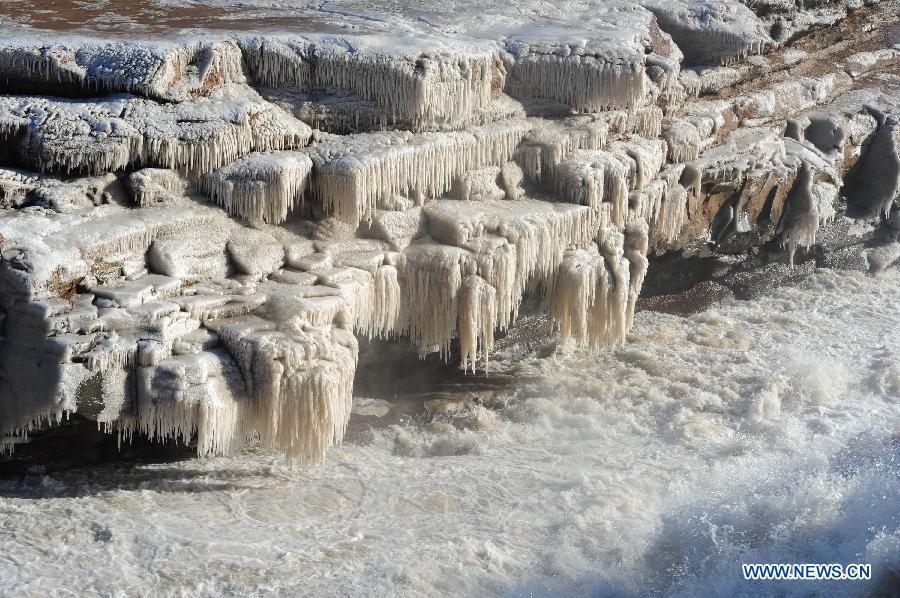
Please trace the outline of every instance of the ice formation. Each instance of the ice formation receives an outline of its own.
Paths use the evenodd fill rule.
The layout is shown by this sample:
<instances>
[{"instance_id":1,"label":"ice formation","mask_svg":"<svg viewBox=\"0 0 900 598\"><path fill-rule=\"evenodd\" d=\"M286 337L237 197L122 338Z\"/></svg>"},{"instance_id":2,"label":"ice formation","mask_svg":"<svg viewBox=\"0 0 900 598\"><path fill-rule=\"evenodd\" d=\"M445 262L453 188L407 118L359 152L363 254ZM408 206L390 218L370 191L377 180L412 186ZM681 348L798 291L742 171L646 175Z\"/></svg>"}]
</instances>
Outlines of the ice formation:
<instances>
[{"instance_id":1,"label":"ice formation","mask_svg":"<svg viewBox=\"0 0 900 598\"><path fill-rule=\"evenodd\" d=\"M401 34L393 47L383 46L372 52L359 52L344 40L312 35L303 37L250 38L241 42L249 72L256 81L265 87L289 87L304 93L341 93L370 102L387 116L385 123L403 123L416 130L425 130L469 124L473 114L490 103L494 90L503 87L504 71L492 48L485 43L456 44L452 51L422 52L415 41L407 41Z\"/></svg>"},{"instance_id":2,"label":"ice formation","mask_svg":"<svg viewBox=\"0 0 900 598\"><path fill-rule=\"evenodd\" d=\"M401 132L362 134L320 143L310 150L315 166L312 191L327 212L354 225L371 218L379 199L399 194L415 196L417 202L439 197L451 189L455 179L474 169L489 165L499 165L509 160L519 142L528 130L530 123L514 121L489 125L461 132L412 134Z\"/></svg>"},{"instance_id":3,"label":"ice formation","mask_svg":"<svg viewBox=\"0 0 900 598\"><path fill-rule=\"evenodd\" d=\"M238 216L252 223L280 224L287 219L289 212L293 211L302 200L313 163L308 155L298 152L277 152L265 154L255 153L246 155L204 177L201 181L201 186L210 197L231 215Z\"/></svg>"},{"instance_id":4,"label":"ice formation","mask_svg":"<svg viewBox=\"0 0 900 598\"><path fill-rule=\"evenodd\" d=\"M867 47L817 45L800 34L854 16L847 1L806 8L780 3L627 0L556 3L552 16L530 0L522 7L489 2L477 17L455 2L416 6L340 0L321 6L271 8L295 26L262 27L254 33L203 30L193 38L153 29L127 40L86 35L90 26L59 36L34 28L0 41L0 432L12 435L76 410L125 438L133 434L197 444L198 455L226 454L251 440L313 463L342 438L350 411L360 336L409 342L423 354L436 353L467 371L487 370L496 337L514 325L524 299L534 297L561 330L562 345L597 351L625 340L651 259L673 249L685 255L746 252L751 245L785 244L790 261L835 232L895 226L900 182L897 91L900 87L898 48L869 47L885 37L866 33ZM895 255L886 249L867 252L873 272ZM796 48L781 45L799 34Z\"/></svg>"}]
</instances>

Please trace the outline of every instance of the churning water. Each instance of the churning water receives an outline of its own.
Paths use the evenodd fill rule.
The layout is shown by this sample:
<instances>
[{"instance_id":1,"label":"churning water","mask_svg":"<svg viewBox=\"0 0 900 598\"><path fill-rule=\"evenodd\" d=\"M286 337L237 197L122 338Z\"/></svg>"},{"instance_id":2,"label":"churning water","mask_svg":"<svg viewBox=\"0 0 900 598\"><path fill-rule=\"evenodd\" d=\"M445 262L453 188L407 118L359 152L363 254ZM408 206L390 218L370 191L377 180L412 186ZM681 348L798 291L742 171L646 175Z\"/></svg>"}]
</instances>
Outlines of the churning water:
<instances>
[{"instance_id":1,"label":"churning water","mask_svg":"<svg viewBox=\"0 0 900 598\"><path fill-rule=\"evenodd\" d=\"M890 592L900 578L900 269L876 277L821 270L801 284L774 291L766 298L723 306L686 318L642 311L626 344L595 357L573 354L526 358L506 399L471 408L437 425L407 424L376 429L331 452L323 466L290 470L279 456L250 451L236 457L122 468L112 467L0 482L0 593L17 596L108 594L455 595L854 595ZM873 581L744 582L741 562L872 563Z\"/></svg>"}]
</instances>

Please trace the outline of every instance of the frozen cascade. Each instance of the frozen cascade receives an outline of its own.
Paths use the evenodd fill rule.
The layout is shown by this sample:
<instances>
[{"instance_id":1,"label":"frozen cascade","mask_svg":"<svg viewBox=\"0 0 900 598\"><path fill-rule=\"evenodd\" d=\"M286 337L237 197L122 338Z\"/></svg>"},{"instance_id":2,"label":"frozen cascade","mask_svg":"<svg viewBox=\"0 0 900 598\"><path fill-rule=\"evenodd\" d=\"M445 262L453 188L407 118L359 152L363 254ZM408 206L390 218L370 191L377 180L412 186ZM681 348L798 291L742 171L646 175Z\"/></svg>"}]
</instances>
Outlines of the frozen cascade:
<instances>
[{"instance_id":1,"label":"frozen cascade","mask_svg":"<svg viewBox=\"0 0 900 598\"><path fill-rule=\"evenodd\" d=\"M418 244L410 247L405 254L405 264L400 274L401 287L404 291L401 326L403 334L409 336L411 343L423 352L440 352L443 357L449 354L450 342L454 335L458 320L458 307L459 293L463 278L460 264L466 251L451 246L432 244Z\"/></svg>"},{"instance_id":2,"label":"frozen cascade","mask_svg":"<svg viewBox=\"0 0 900 598\"><path fill-rule=\"evenodd\" d=\"M201 457L230 453L242 444L242 420L248 401L241 389L243 382L231 359L219 350L172 357L158 363L150 355L153 350L148 347L142 351L142 364L137 369L137 410L133 417L125 417L119 425L121 434L126 437L137 431L151 438L188 442L197 433L197 452Z\"/></svg>"},{"instance_id":3,"label":"frozen cascade","mask_svg":"<svg viewBox=\"0 0 900 598\"><path fill-rule=\"evenodd\" d=\"M639 190L632 191L629 195L629 223L637 219L641 219L648 224L651 235L652 246L657 247L676 241L686 219L689 196L683 186L677 182L683 168L677 167L665 172Z\"/></svg>"},{"instance_id":4,"label":"frozen cascade","mask_svg":"<svg viewBox=\"0 0 900 598\"><path fill-rule=\"evenodd\" d=\"M609 146L609 150L622 160L628 164L629 172L629 190L642 189L648 182L656 177L666 162L667 148L666 142L662 140L651 140L633 136L627 141L617 141ZM627 156L628 160L623 160L622 156Z\"/></svg>"},{"instance_id":5,"label":"frozen cascade","mask_svg":"<svg viewBox=\"0 0 900 598\"><path fill-rule=\"evenodd\" d=\"M315 327L294 317L278 325L254 316L211 322L209 327L217 333L240 369L250 397L239 420L239 435L244 437L258 435L263 445L284 451L289 458L304 461L319 462L328 446L341 442L349 416L352 399L352 386L358 352L356 340L349 332L336 327Z\"/></svg>"},{"instance_id":6,"label":"frozen cascade","mask_svg":"<svg viewBox=\"0 0 900 598\"><path fill-rule=\"evenodd\" d=\"M128 92L163 101L182 101L208 93L217 86L245 82L240 50L235 42L227 40L215 41L199 41L190 43L164 42L95 41L76 38L47 44L43 40L19 39L11 37L0 46L0 78L7 80L5 92L17 93L16 84L53 86L54 93L64 95L69 89L109 93Z\"/></svg>"},{"instance_id":7,"label":"frozen cascade","mask_svg":"<svg viewBox=\"0 0 900 598\"><path fill-rule=\"evenodd\" d=\"M393 265L386 264L377 268L374 277L374 302L372 316L367 326L361 327L361 332L370 337L379 337L386 338L395 334L399 329L401 313L401 303L402 291L400 287L397 268Z\"/></svg>"},{"instance_id":8,"label":"frozen cascade","mask_svg":"<svg viewBox=\"0 0 900 598\"><path fill-rule=\"evenodd\" d=\"M588 244L596 235L598 224L597 216L588 208L530 200L521 200L517 202L497 201L472 203L436 199L425 207L432 237L442 243L469 250L461 252L442 246L423 246L436 257L443 254L442 263L452 264L453 302L462 279L455 272L465 264L475 264L478 274L494 287L497 304L495 325L503 331L516 319L521 298L527 288L545 283L558 266L569 247ZM444 327L446 342L452 337L454 320L448 320ZM420 267L416 259L407 259L406 271ZM433 313L435 318L445 318L436 309ZM423 307L431 312L430 301ZM407 252L407 258L419 254ZM415 296L410 296L411 303L415 303Z\"/></svg>"},{"instance_id":9,"label":"frozen cascade","mask_svg":"<svg viewBox=\"0 0 900 598\"><path fill-rule=\"evenodd\" d=\"M44 171L103 173L121 170L133 164L174 168L193 173L205 173L229 163L254 150L265 151L288 149L305 145L311 134L309 127L281 110L239 89L233 89L236 97L228 99L218 96L177 104L161 104L124 95L83 102L66 101L35 97L0 96L0 137L13 138L16 130L25 130L22 152L26 159Z\"/></svg>"},{"instance_id":10,"label":"frozen cascade","mask_svg":"<svg viewBox=\"0 0 900 598\"><path fill-rule=\"evenodd\" d=\"M664 188L661 207L657 216L653 220L654 239L656 243L670 243L676 240L681 230L687 215L688 195L685 189L678 182Z\"/></svg>"},{"instance_id":11,"label":"frozen cascade","mask_svg":"<svg viewBox=\"0 0 900 598\"><path fill-rule=\"evenodd\" d=\"M636 302L649 266L647 255L649 246L648 231L648 225L643 219L639 218L630 222L626 227L624 237L624 255L629 264L629 271L628 292L625 322L625 334L631 329L634 319Z\"/></svg>"},{"instance_id":12,"label":"frozen cascade","mask_svg":"<svg viewBox=\"0 0 900 598\"><path fill-rule=\"evenodd\" d=\"M538 121L522 142L518 150L522 160L524 173L531 181L542 182L559 163L575 150L600 150L606 145L611 125L607 119L585 116L571 118L560 121Z\"/></svg>"},{"instance_id":13,"label":"frozen cascade","mask_svg":"<svg viewBox=\"0 0 900 598\"><path fill-rule=\"evenodd\" d=\"M700 136L696 127L688 121L680 119L673 119L663 125L662 135L668 146L668 161L679 163L686 163L695 161L699 157L700 149Z\"/></svg>"},{"instance_id":14,"label":"frozen cascade","mask_svg":"<svg viewBox=\"0 0 900 598\"><path fill-rule=\"evenodd\" d=\"M197 443L199 455L225 454L255 439L300 461L318 461L347 425L359 336L407 341L421 352L457 359L462 370L488 369L495 335L515 324L523 298L536 296L559 327L565 343L595 351L622 341L630 328L651 252L733 252L780 239L792 261L796 248L842 236L843 195L854 208L872 208L859 238L896 230L896 102L885 89L896 68L894 52L835 58L836 71L811 76L783 52L730 67L683 67L694 60L731 62L773 46L772 24L730 0L662 5L648 0L585 10L564 6L553 20L499 6L485 8L492 30L467 22L464 36L450 11L406 22L402 5L395 16L404 27L351 10L329 14L323 31L301 24L280 33L199 35L196 40L98 41L67 34L49 42L26 35L0 43L0 86L0 126L0 391L4 432L97 404L101 426L122 434ZM874 260L887 265L893 248Z\"/></svg>"}]
</instances>

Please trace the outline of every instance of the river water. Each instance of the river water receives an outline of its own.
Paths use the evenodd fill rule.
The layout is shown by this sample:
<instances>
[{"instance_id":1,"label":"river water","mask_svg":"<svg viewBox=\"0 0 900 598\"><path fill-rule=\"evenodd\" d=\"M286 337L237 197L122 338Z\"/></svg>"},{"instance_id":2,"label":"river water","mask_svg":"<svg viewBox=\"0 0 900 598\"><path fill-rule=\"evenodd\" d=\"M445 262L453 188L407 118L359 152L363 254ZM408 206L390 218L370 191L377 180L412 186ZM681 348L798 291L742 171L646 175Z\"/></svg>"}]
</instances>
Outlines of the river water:
<instances>
[{"instance_id":1,"label":"river water","mask_svg":"<svg viewBox=\"0 0 900 598\"><path fill-rule=\"evenodd\" d=\"M84 471L0 481L0 593L11 596L82 595L466 595L720 596L797 595L847 596L889 592L900 584L900 270L892 269L876 279L859 273L819 271L803 282L752 301L736 301L686 318L641 311L626 344L595 357L569 351L521 360L515 384L487 406L477 405L430 425L420 421L377 427L330 452L323 466L291 469L276 455L250 450L236 457L126 467L111 465ZM759 562L871 563L874 581L744 582L739 565Z\"/></svg>"}]
</instances>

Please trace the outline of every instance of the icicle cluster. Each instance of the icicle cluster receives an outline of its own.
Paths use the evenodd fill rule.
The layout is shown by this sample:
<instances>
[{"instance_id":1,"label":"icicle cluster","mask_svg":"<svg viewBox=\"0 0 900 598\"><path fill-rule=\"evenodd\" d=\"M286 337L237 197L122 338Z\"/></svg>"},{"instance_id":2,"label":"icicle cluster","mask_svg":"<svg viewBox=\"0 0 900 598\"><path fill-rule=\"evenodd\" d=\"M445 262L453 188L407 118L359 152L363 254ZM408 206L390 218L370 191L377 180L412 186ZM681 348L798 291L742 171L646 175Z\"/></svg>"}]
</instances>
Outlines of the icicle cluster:
<instances>
[{"instance_id":1,"label":"icicle cluster","mask_svg":"<svg viewBox=\"0 0 900 598\"><path fill-rule=\"evenodd\" d=\"M253 39L241 41L247 63L255 79L262 84L271 87L292 86L304 92L328 91L351 95L372 102L389 122L409 124L413 129L419 130L448 125L455 128L469 123L472 115L489 104L496 90L502 89L504 70L490 49L474 47L458 54L427 53L419 54L358 52L332 40L295 38L275 39Z\"/></svg>"},{"instance_id":2,"label":"icicle cluster","mask_svg":"<svg viewBox=\"0 0 900 598\"><path fill-rule=\"evenodd\" d=\"M466 357L462 367L473 367L489 347L486 318L490 317L491 329L505 330L516 319L521 298L527 288L543 286L554 273L568 248L588 244L596 236L597 219L588 208L529 200L480 202L476 205L466 202L439 200L429 204L426 209L432 235L446 245L423 243L412 245L405 253L405 262L401 270L401 284L404 294L401 322L403 333L424 352L437 351L446 357L452 340L463 326L467 326ZM485 303L487 296L494 302L494 309L488 309ZM476 317L475 324L467 320L470 315Z\"/></svg>"},{"instance_id":3,"label":"icicle cluster","mask_svg":"<svg viewBox=\"0 0 900 598\"><path fill-rule=\"evenodd\" d=\"M595 351L623 340L633 317L634 303L639 292L647 266L646 254L647 246L646 224L636 220L623 234L613 229L603 231L599 245L588 249L577 249L567 252L546 294L545 306L559 325L562 338L573 343L578 347Z\"/></svg>"},{"instance_id":4,"label":"icicle cluster","mask_svg":"<svg viewBox=\"0 0 900 598\"><path fill-rule=\"evenodd\" d=\"M238 216L249 222L279 224L287 219L288 213L296 208L302 200L313 163L307 154L298 152L276 152L272 153L253 153L217 170L201 179L201 189L230 214Z\"/></svg>"},{"instance_id":5,"label":"icicle cluster","mask_svg":"<svg viewBox=\"0 0 900 598\"><path fill-rule=\"evenodd\" d=\"M312 326L295 318L279 325L252 318L212 326L235 359L245 381L250 398L240 419L243 435L256 434L264 445L284 451L293 460L319 462L330 445L341 442L352 404L352 386L358 352L356 341L352 334L337 328Z\"/></svg>"},{"instance_id":6,"label":"icicle cluster","mask_svg":"<svg viewBox=\"0 0 900 598\"><path fill-rule=\"evenodd\" d=\"M667 145L663 140L652 140L639 137L631 137L627 142L620 141L610 145L610 151L628 167L629 190L641 189L650 181L655 178L666 162Z\"/></svg>"},{"instance_id":7,"label":"icicle cluster","mask_svg":"<svg viewBox=\"0 0 900 598\"><path fill-rule=\"evenodd\" d=\"M402 293L397 269L394 265L384 264L377 269L374 276L374 301L371 316L368 321L368 325L362 326L361 331L369 337L377 337L388 338L397 332L400 327Z\"/></svg>"},{"instance_id":8,"label":"icicle cluster","mask_svg":"<svg viewBox=\"0 0 900 598\"><path fill-rule=\"evenodd\" d=\"M682 168L678 167L671 172L676 176L663 176L653 181L642 189L631 193L629 197L629 204L635 207L629 210L629 222L637 219L641 219L648 224L652 233L652 247L657 248L663 246L676 240L686 219L688 203L688 193L677 181Z\"/></svg>"},{"instance_id":9,"label":"icicle cluster","mask_svg":"<svg viewBox=\"0 0 900 598\"><path fill-rule=\"evenodd\" d=\"M572 54L567 55L535 53L515 47L505 63L508 76L506 91L515 97L535 97L556 100L578 112L593 113L634 107L646 92L643 56L618 57Z\"/></svg>"},{"instance_id":10,"label":"icicle cluster","mask_svg":"<svg viewBox=\"0 0 900 598\"><path fill-rule=\"evenodd\" d=\"M556 121L546 121L535 125L523 141L518 151L522 161L525 175L531 180L537 182L544 181L554 168L573 151L577 149L600 150L606 145L610 127L609 121L603 118L582 117Z\"/></svg>"},{"instance_id":11,"label":"icicle cluster","mask_svg":"<svg viewBox=\"0 0 900 598\"><path fill-rule=\"evenodd\" d=\"M595 210L600 210L602 201L610 204L610 213L613 223L620 228L624 226L627 207L629 166L613 153L604 151L578 150L554 169L556 187L561 195L574 203L588 206Z\"/></svg>"},{"instance_id":12,"label":"icicle cluster","mask_svg":"<svg viewBox=\"0 0 900 598\"><path fill-rule=\"evenodd\" d=\"M696 127L688 121L679 119L673 119L665 124L662 131L662 137L666 141L668 149L668 159L673 162L680 163L692 162L698 159L700 152L700 136Z\"/></svg>"},{"instance_id":13,"label":"icicle cluster","mask_svg":"<svg viewBox=\"0 0 900 598\"><path fill-rule=\"evenodd\" d=\"M136 370L137 382L136 409L132 415L120 418L118 426L125 437L137 430L153 438L187 441L196 431L200 456L227 453L252 438L259 438L265 446L284 451L293 460L319 462L328 446L340 442L349 416L353 374L356 366L357 346L353 336L338 329L312 327L292 320L279 327L266 320L245 316L210 323L235 361L217 350L160 359L150 342L141 347L141 362Z\"/></svg>"},{"instance_id":14,"label":"icicle cluster","mask_svg":"<svg viewBox=\"0 0 900 598\"><path fill-rule=\"evenodd\" d=\"M496 324L496 312L497 308L496 289L476 274L470 274L464 278L459 300L459 337L461 357L461 368L467 371L470 367L474 373L479 357L484 356L486 370L488 366L488 357L492 349Z\"/></svg>"},{"instance_id":15,"label":"icicle cluster","mask_svg":"<svg viewBox=\"0 0 900 598\"><path fill-rule=\"evenodd\" d=\"M529 129L529 123L515 121L487 125L464 132L409 134L400 133L363 134L324 143L310 149L314 165L312 191L329 214L354 225L372 218L380 198L412 194L421 199L438 197L450 190L455 179L470 170L489 165L501 165L511 158L518 144Z\"/></svg>"}]
</instances>

